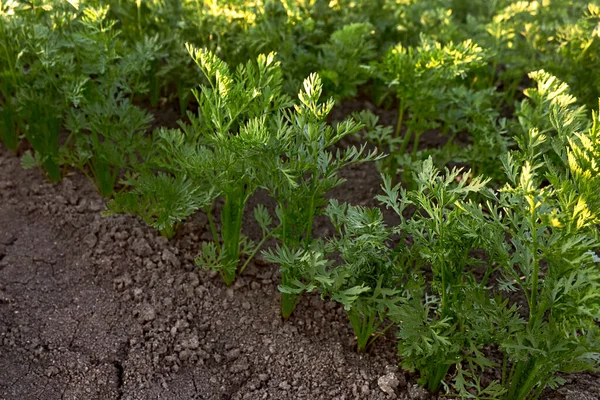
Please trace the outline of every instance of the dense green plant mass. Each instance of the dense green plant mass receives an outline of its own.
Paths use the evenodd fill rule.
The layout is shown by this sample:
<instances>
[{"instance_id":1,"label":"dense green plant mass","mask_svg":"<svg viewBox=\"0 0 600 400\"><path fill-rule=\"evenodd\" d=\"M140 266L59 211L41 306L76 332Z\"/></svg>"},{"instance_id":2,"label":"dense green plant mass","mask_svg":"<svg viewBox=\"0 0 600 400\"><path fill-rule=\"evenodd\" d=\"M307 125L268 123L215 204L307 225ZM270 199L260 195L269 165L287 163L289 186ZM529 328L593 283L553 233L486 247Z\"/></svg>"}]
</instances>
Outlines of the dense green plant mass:
<instances>
[{"instance_id":1,"label":"dense green plant mass","mask_svg":"<svg viewBox=\"0 0 600 400\"><path fill-rule=\"evenodd\" d=\"M59 181L69 167L82 171L108 201L106 214L133 213L169 239L177 235L178 227L197 212L206 213L210 238L197 249L197 265L217 271L230 286L258 253L280 268L281 316L289 319L305 293L314 293L340 304L355 335L357 351L368 351L376 338L396 336L398 363L432 393L459 398L531 400L565 382L560 373L600 370L600 6L585 0L309 0L70 0L0 1L0 141L28 167L41 167L51 181ZM332 190L345 183L345 167L372 161L382 174L380 193L368 207L330 198ZM163 126L165 109L181 114L178 128ZM250 199L259 191L270 200L249 210ZM315 223L332 227L330 235L315 234ZM249 224L257 224L259 234L247 236Z\"/></svg>"},{"instance_id":2,"label":"dense green plant mass","mask_svg":"<svg viewBox=\"0 0 600 400\"><path fill-rule=\"evenodd\" d=\"M189 52L204 75L208 83L193 91L199 105L197 113L188 112L189 124L183 124L181 129L159 131L156 143L156 153L151 155L149 165L143 165L139 180L130 182L136 188L134 192L143 199L138 205L136 212L142 215L149 215L148 206L155 212L155 202L150 199L157 194L144 188L156 178L151 178L148 168L162 170L162 179L170 182L159 195L165 203L176 193L189 199L190 204L184 204L180 207L163 207L157 219L166 235L172 235L175 224L201 207L206 207L215 242L205 245L199 262L220 271L226 283L231 284L235 278L240 252L246 250L248 244L241 235L243 214L249 197L260 187L264 185L266 175L284 173L278 169L271 169L270 159L277 158L285 151L286 137L290 133L280 126L283 116L282 111L291 104L289 98L281 92L282 75L278 64L274 60L273 55L261 56L255 62L249 62L233 71L210 51L196 49L188 45ZM214 199L221 197L225 200L221 212L221 229L220 236L214 227L213 218ZM118 195L113 203L116 211L129 211L133 205L128 195Z\"/></svg>"},{"instance_id":3,"label":"dense green plant mass","mask_svg":"<svg viewBox=\"0 0 600 400\"><path fill-rule=\"evenodd\" d=\"M546 386L557 386L562 380L555 375L558 371L569 372L597 369L600 346L598 324L599 315L598 302L600 278L597 257L594 252L598 250L598 212L596 198L599 189L586 186L598 179L590 175L581 186L581 164L594 150L597 140L597 112L592 126L580 131L562 132L565 145L555 147L557 158L545 156L544 147L549 138L543 134L540 126L530 127L518 152L505 154L503 161L509 181L499 194L496 205L491 206L489 219L505 231L512 246L494 243L492 253L502 269L504 280L499 284L506 289L521 291L526 297L528 313L518 328L500 343L506 354L502 377L507 390L504 398L513 399L537 398ZM563 105L555 106L551 118L554 123L577 119L579 114ZM546 100L555 98L561 91L548 91ZM555 128L560 131L562 126L556 123ZM581 142L587 143L584 151Z\"/></svg>"},{"instance_id":4,"label":"dense green plant mass","mask_svg":"<svg viewBox=\"0 0 600 400\"><path fill-rule=\"evenodd\" d=\"M318 103L323 89L318 75L309 75L299 96L299 103L291 110L292 100L281 91L282 79L281 69L273 54L263 55L232 72L226 64L211 52L188 46L188 50L209 83L193 91L199 106L197 114L188 112L189 124L182 124L182 130L159 130L155 149L147 163L140 165L139 177L128 182L134 189L132 193L118 194L110 205L114 212L135 212L145 217L157 215L151 222L168 236L173 236L175 224L202 207L206 208L215 243L205 245L198 263L219 270L227 284L231 284L235 278L240 255L254 247L241 236L243 215L248 199L260 187L270 192L279 205L276 212L280 225L271 229L270 217L261 210L258 215L266 238L274 234L286 248L310 242L313 221L325 203L324 194L344 181L336 175L344 165L376 158L375 153L364 154L364 148L351 148L336 152L329 149L345 136L359 130L362 126L348 119L334 127L327 124L326 118L333 106L333 102ZM223 197L220 239L213 222L213 200ZM297 300L284 297L284 314L289 316ZM174 196L182 196L189 204L177 199L178 207L165 206L159 209L161 203L170 203ZM156 187L157 179L165 183L164 190ZM155 175L149 171L157 169L163 172ZM289 278L283 273L284 282ZM200 197L208 201L197 201Z\"/></svg>"},{"instance_id":5,"label":"dense green plant mass","mask_svg":"<svg viewBox=\"0 0 600 400\"><path fill-rule=\"evenodd\" d=\"M4 55L2 71L3 122L2 137L7 146L14 151L18 149L21 136L27 139L32 151L23 158L24 166L42 166L52 181L61 179L61 165L70 164L88 172L103 195L111 196L118 173L132 161L131 153L143 150L141 135L152 119L146 112L133 105L127 98L147 92L147 83L141 78L148 70L156 48L152 41L141 42L132 47L117 39L119 32L113 29L115 22L108 19L108 6L78 8L76 3L50 1L36 7L14 2L4 5L1 24ZM120 149L115 149L115 143L120 143Z\"/></svg>"},{"instance_id":6,"label":"dense green plant mass","mask_svg":"<svg viewBox=\"0 0 600 400\"><path fill-rule=\"evenodd\" d=\"M326 211L339 236L330 240L326 247L328 254L338 253L342 261L329 271L329 278L323 281L322 292L343 305L357 338L357 349L362 351L379 336L393 325L388 323L384 328L389 311L396 309L399 302L403 301L402 290L404 285L399 285L408 275L402 252L395 252L389 243L391 230L385 225L381 211L377 208L370 209L342 204L332 200ZM411 284L405 284L408 289Z\"/></svg>"},{"instance_id":7,"label":"dense green plant mass","mask_svg":"<svg viewBox=\"0 0 600 400\"><path fill-rule=\"evenodd\" d=\"M457 80L465 79L470 71L483 65L485 55L482 49L470 40L455 44L451 42L444 46L440 43L422 36L420 46L407 48L400 44L392 48L384 55L382 63L374 68L376 74L380 75L379 79L387 84L386 91L396 96L399 104L396 128L393 135L384 134L376 138L376 143L389 149L391 155L383 165L383 170L386 174L396 177L398 165L402 167L405 179L410 176L411 162L416 161L420 136L427 131L438 128L444 133L452 130L453 136L460 132L463 127L461 123L469 115L461 115L460 103L464 103L480 94L490 96L489 92L477 92L457 84ZM407 153L408 147L412 141L412 151ZM446 144L452 143L453 137L451 137Z\"/></svg>"},{"instance_id":8,"label":"dense green plant mass","mask_svg":"<svg viewBox=\"0 0 600 400\"><path fill-rule=\"evenodd\" d=\"M473 254L473 250L481 248L481 239L489 235L493 237L497 234L469 214L467 200L471 195L485 192L487 180L477 177L471 178L469 173L454 169L439 173L430 158L416 171L414 179L418 186L413 190L405 191L398 186L392 187L389 177L384 180L384 194L378 198L399 215L402 223L394 229L400 234L412 238L412 245L402 250L408 253L412 274L423 274L425 268L430 270L432 275L430 290L426 290L421 277L421 284L412 290L405 304L392 311L393 317L399 324L399 353L406 369L419 371L422 384L435 393L439 391L450 367L467 361L471 368L482 368L490 364L480 353L483 346L493 342L495 317L507 319L502 310L497 308L502 302L495 298L488 298L486 292L489 276L495 268L487 264L482 278L478 279L475 268L484 262ZM407 220L404 216L404 208L410 205L415 206L417 211Z\"/></svg>"},{"instance_id":9,"label":"dense green plant mass","mask_svg":"<svg viewBox=\"0 0 600 400\"><path fill-rule=\"evenodd\" d=\"M282 279L281 293L293 295L305 292L317 291L322 295L342 304L347 313L357 338L357 350L362 351L392 325L388 324L383 328L388 311L393 308L400 299L401 290L395 286L405 274L402 264L397 262L394 252L388 245L390 238L391 230L384 225L381 211L377 209L368 209L340 204L333 199L325 211L339 235L325 243L321 241L312 242L311 246L293 251L288 247L278 248L276 252L266 251L267 259L282 265L282 275L290 275L292 279ZM341 262L335 262L332 258L335 254L339 254Z\"/></svg>"}]
</instances>

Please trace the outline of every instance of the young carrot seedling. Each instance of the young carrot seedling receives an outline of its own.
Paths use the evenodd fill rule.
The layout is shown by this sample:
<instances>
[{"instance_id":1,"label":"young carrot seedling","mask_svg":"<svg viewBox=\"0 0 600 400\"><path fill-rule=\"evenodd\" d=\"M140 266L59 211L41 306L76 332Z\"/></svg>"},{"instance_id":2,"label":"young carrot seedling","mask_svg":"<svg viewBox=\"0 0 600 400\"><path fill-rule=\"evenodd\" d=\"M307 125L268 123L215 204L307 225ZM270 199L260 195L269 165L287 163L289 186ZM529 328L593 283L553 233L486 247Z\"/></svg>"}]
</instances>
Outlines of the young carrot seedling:
<instances>
[{"instance_id":1,"label":"young carrot seedling","mask_svg":"<svg viewBox=\"0 0 600 400\"><path fill-rule=\"evenodd\" d=\"M333 147L344 137L360 130L363 126L350 118L334 126L329 125L326 120L333 106L332 100L323 103L319 102L322 92L322 85L319 75L313 74L304 81L303 89L298 95L300 103L281 120L278 130L288 132L289 138L280 157L272 158L274 162L270 168L282 172L278 174L271 174L266 182L265 186L277 203L276 213L279 220L279 225L274 235L279 240L282 247L292 254L302 246L306 251L310 250L313 237L312 230L315 217L322 214L327 203L325 194L345 181L339 177L339 171L344 167L351 164L379 160L382 156L375 151L367 152L365 146L358 148L352 146L345 149L337 149ZM288 291L282 291L282 314L285 319L290 316L301 296L302 291ZM301 263L296 266L291 264L282 270L282 287L290 288L293 282L301 281L303 274ZM268 259L277 263L274 253L268 253Z\"/></svg>"}]
</instances>

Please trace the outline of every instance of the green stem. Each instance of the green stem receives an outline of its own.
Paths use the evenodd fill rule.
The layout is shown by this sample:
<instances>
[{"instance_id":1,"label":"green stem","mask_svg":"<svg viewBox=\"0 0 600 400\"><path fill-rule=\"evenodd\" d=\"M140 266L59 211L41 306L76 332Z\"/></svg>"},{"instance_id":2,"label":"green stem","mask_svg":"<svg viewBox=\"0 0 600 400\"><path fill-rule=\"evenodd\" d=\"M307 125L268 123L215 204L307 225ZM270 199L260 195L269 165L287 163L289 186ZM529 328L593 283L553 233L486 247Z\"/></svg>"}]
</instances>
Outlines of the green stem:
<instances>
[{"instance_id":1,"label":"green stem","mask_svg":"<svg viewBox=\"0 0 600 400\"><path fill-rule=\"evenodd\" d=\"M352 327L357 338L357 352L364 352L367 346L371 328L370 326L372 323L370 316L361 316L359 312L355 311L354 309L350 309L347 313L350 323Z\"/></svg>"},{"instance_id":2,"label":"green stem","mask_svg":"<svg viewBox=\"0 0 600 400\"><path fill-rule=\"evenodd\" d=\"M175 231L175 227L173 224L172 226L168 226L160 230L159 229L160 234L168 239L171 239L174 235Z\"/></svg>"},{"instance_id":3,"label":"green stem","mask_svg":"<svg viewBox=\"0 0 600 400\"><path fill-rule=\"evenodd\" d=\"M359 312L351 310L347 312L349 320L357 338L357 352L364 352L373 342L387 331L393 324L387 325L384 329L377 331L382 324L386 315L380 316L378 312L370 310L370 315L362 317Z\"/></svg>"},{"instance_id":4,"label":"green stem","mask_svg":"<svg viewBox=\"0 0 600 400\"><path fill-rule=\"evenodd\" d=\"M297 294L281 293L281 300L282 304L281 305L282 317L287 320L291 315L295 309L301 297L301 294ZM282 285L286 286L285 285L284 280L282 275Z\"/></svg>"},{"instance_id":5,"label":"green stem","mask_svg":"<svg viewBox=\"0 0 600 400\"><path fill-rule=\"evenodd\" d=\"M410 128L408 128L405 133L404 138L399 149L398 154L403 154L406 150L412 136L412 132Z\"/></svg>"},{"instance_id":6,"label":"green stem","mask_svg":"<svg viewBox=\"0 0 600 400\"><path fill-rule=\"evenodd\" d=\"M536 363L534 358L530 358L527 363L519 362L521 368L517 368L517 372L511 381L511 388L509 400L525 400L529 398L534 398L536 397L527 396L532 392L534 387L543 380L539 379L539 372L543 366L541 363ZM525 375L521 374L526 371ZM531 367L532 363L534 367Z\"/></svg>"},{"instance_id":7,"label":"green stem","mask_svg":"<svg viewBox=\"0 0 600 400\"><path fill-rule=\"evenodd\" d=\"M516 362L511 368L509 375L509 390L505 397L508 400L515 400L515 393L517 390L521 377L522 370L524 366L523 362Z\"/></svg>"},{"instance_id":8,"label":"green stem","mask_svg":"<svg viewBox=\"0 0 600 400\"><path fill-rule=\"evenodd\" d=\"M442 259L440 271L442 279L442 291L441 295L442 299L442 317L446 317L448 314L447 305L447 285L448 283L446 279L446 262ZM444 231L442 222L444 218L443 212L443 208L439 205L436 221L436 230L438 233L439 239L439 243L444 243L445 239Z\"/></svg>"},{"instance_id":9,"label":"green stem","mask_svg":"<svg viewBox=\"0 0 600 400\"><path fill-rule=\"evenodd\" d=\"M488 264L486 270L486 271L480 282L480 287L483 288L486 286L488 280L491 275L497 268L493 268L491 265L492 261L490 260L489 259Z\"/></svg>"},{"instance_id":10,"label":"green stem","mask_svg":"<svg viewBox=\"0 0 600 400\"><path fill-rule=\"evenodd\" d=\"M159 81L156 77L156 72L155 72L157 68L153 65L152 72L150 82L150 88L151 86L150 95L150 100L152 107L157 107L160 95L160 88Z\"/></svg>"},{"instance_id":11,"label":"green stem","mask_svg":"<svg viewBox=\"0 0 600 400\"><path fill-rule=\"evenodd\" d=\"M185 118L186 114L188 105L190 91L185 88L183 84L178 80L177 84L177 88L180 110L180 115Z\"/></svg>"},{"instance_id":12,"label":"green stem","mask_svg":"<svg viewBox=\"0 0 600 400\"><path fill-rule=\"evenodd\" d=\"M237 269L237 265L239 261L241 228L243 213L246 199L244 186L240 185L231 192L225 195L225 204L221 212L221 221L222 223L221 230L223 241L224 268L222 274L224 280L227 285L231 284L235 278Z\"/></svg>"},{"instance_id":13,"label":"green stem","mask_svg":"<svg viewBox=\"0 0 600 400\"><path fill-rule=\"evenodd\" d=\"M534 399L539 399L541 395L545 388L545 385L541 384L533 391L533 395L529 397L531 398Z\"/></svg>"},{"instance_id":14,"label":"green stem","mask_svg":"<svg viewBox=\"0 0 600 400\"><path fill-rule=\"evenodd\" d=\"M376 334L372 335L372 336L368 344L367 343L367 347L371 345L375 340L381 336L395 324L390 323L383 329L377 332ZM382 321L381 322L373 329L379 329L377 328L381 325Z\"/></svg>"},{"instance_id":15,"label":"green stem","mask_svg":"<svg viewBox=\"0 0 600 400\"><path fill-rule=\"evenodd\" d=\"M310 214L309 215L308 219L305 226L306 232L304 240L306 247L307 245L307 248L311 241L312 231L313 222L315 214L314 205L314 201L315 191L313 191L313 193L310 198L309 209ZM313 175L313 182L315 182L315 178Z\"/></svg>"},{"instance_id":16,"label":"green stem","mask_svg":"<svg viewBox=\"0 0 600 400\"><path fill-rule=\"evenodd\" d=\"M0 139L8 149L16 153L18 152L19 142L17 125L13 119L14 113L10 101L7 101L2 112L5 131L0 133Z\"/></svg>"},{"instance_id":17,"label":"green stem","mask_svg":"<svg viewBox=\"0 0 600 400\"><path fill-rule=\"evenodd\" d=\"M392 181L394 184L398 165L397 157L395 157L393 153L402 155L405 152L409 142L412 135L410 128L405 131L405 133L399 149L397 152L390 149L391 154L388 158L389 161L386 161L387 173L392 177ZM398 112L399 113L395 132L394 137L399 138L402 130L405 111L404 102L401 98L400 100Z\"/></svg>"},{"instance_id":18,"label":"green stem","mask_svg":"<svg viewBox=\"0 0 600 400\"><path fill-rule=\"evenodd\" d=\"M447 373L451 366L447 364L436 364L432 369L432 375L428 376L427 389L432 393L437 393L441 388L441 383L445 377Z\"/></svg>"},{"instance_id":19,"label":"green stem","mask_svg":"<svg viewBox=\"0 0 600 400\"><path fill-rule=\"evenodd\" d=\"M457 132L453 132L449 139L448 140L445 144L444 147L446 147L450 146L456 137L457 136Z\"/></svg>"},{"instance_id":20,"label":"green stem","mask_svg":"<svg viewBox=\"0 0 600 400\"><path fill-rule=\"evenodd\" d=\"M447 314L447 309L446 311L447 305L446 284L446 275L442 265L442 288L441 292L442 308L442 317L446 316Z\"/></svg>"},{"instance_id":21,"label":"green stem","mask_svg":"<svg viewBox=\"0 0 600 400\"><path fill-rule=\"evenodd\" d=\"M245 262L240 269L239 271L240 275L245 269L249 263L254 257L260 248L261 248L265 241L269 239L272 235L274 231L272 231L265 235L255 248L250 254Z\"/></svg>"},{"instance_id":22,"label":"green stem","mask_svg":"<svg viewBox=\"0 0 600 400\"><path fill-rule=\"evenodd\" d=\"M507 377L506 373L507 373L508 362L508 358L507 354L504 354L501 370L501 380L502 386L506 387L507 382L506 381Z\"/></svg>"},{"instance_id":23,"label":"green stem","mask_svg":"<svg viewBox=\"0 0 600 400\"><path fill-rule=\"evenodd\" d=\"M280 202L279 204L281 215L282 215L281 220L281 225L282 229L281 234L281 241L284 246L289 244L288 243L287 228L285 212L285 205Z\"/></svg>"},{"instance_id":24,"label":"green stem","mask_svg":"<svg viewBox=\"0 0 600 400\"><path fill-rule=\"evenodd\" d=\"M213 237L213 240L216 246L219 253L220 254L221 253L221 249L220 242L214 222L212 216L212 211L214 207L214 203L212 203L209 208L205 209L205 212L210 225L211 233Z\"/></svg>"},{"instance_id":25,"label":"green stem","mask_svg":"<svg viewBox=\"0 0 600 400\"><path fill-rule=\"evenodd\" d=\"M297 237L292 239L290 232L288 232L288 225L287 221L285 204L280 201L279 205L281 212L281 221L280 225L281 229L280 240L284 247L294 247L298 245ZM287 320L293 312L298 302L301 295L297 294L281 293L281 314L283 318ZM281 270L281 283L283 287L288 286L289 282L291 279L285 271ZM293 239L293 243L291 243Z\"/></svg>"},{"instance_id":26,"label":"green stem","mask_svg":"<svg viewBox=\"0 0 600 400\"><path fill-rule=\"evenodd\" d=\"M412 153L412 158L414 159L416 156L418 149L419 141L421 134L421 132L420 131L415 134Z\"/></svg>"},{"instance_id":27,"label":"green stem","mask_svg":"<svg viewBox=\"0 0 600 400\"><path fill-rule=\"evenodd\" d=\"M4 42L3 41L3 46L4 52L6 56L6 59L9 65L10 74L13 79L12 79L14 84L17 84L15 69L12 64L11 61L10 55L8 51L8 48Z\"/></svg>"},{"instance_id":28,"label":"green stem","mask_svg":"<svg viewBox=\"0 0 600 400\"><path fill-rule=\"evenodd\" d=\"M499 57L497 56L498 57L493 57L493 61L490 79L488 83L487 87L495 87L496 76L496 72L497 70ZM499 47L499 41L497 37L495 37L495 48L498 49Z\"/></svg>"},{"instance_id":29,"label":"green stem","mask_svg":"<svg viewBox=\"0 0 600 400\"><path fill-rule=\"evenodd\" d=\"M399 114L397 122L397 124L395 132L395 137L397 138L400 136L401 130L403 124L404 112L405 112L404 107L403 101L401 98L399 106Z\"/></svg>"},{"instance_id":30,"label":"green stem","mask_svg":"<svg viewBox=\"0 0 600 400\"><path fill-rule=\"evenodd\" d=\"M540 363L536 363L535 367L529 372L528 377L524 384L521 387L520 394L519 398L524 400L528 398L528 396L533 390L536 385L541 383L542 389L544 385L545 381L544 379L540 379L539 373L543 366L544 365Z\"/></svg>"},{"instance_id":31,"label":"green stem","mask_svg":"<svg viewBox=\"0 0 600 400\"><path fill-rule=\"evenodd\" d=\"M398 151L393 151L391 155L387 158L390 162L387 162L387 173L391 176L392 180L392 184L396 184L396 179L397 171L399 164L397 156L403 154L406 150L410 141L412 135L412 131L409 127L404 134L404 138ZM406 182L409 177L406 176L407 172L405 167L403 172L404 176Z\"/></svg>"},{"instance_id":32,"label":"green stem","mask_svg":"<svg viewBox=\"0 0 600 400\"><path fill-rule=\"evenodd\" d=\"M539 274L540 265L538 255L537 231L536 227L535 218L535 207L531 212L531 219L532 239L533 268L533 272L531 294L531 296L529 326L531 328L537 318L537 302Z\"/></svg>"},{"instance_id":33,"label":"green stem","mask_svg":"<svg viewBox=\"0 0 600 400\"><path fill-rule=\"evenodd\" d=\"M51 182L56 182L60 181L61 177L61 173L60 168L57 163L56 163L52 157L48 156L42 163L43 166L49 177Z\"/></svg>"},{"instance_id":34,"label":"green stem","mask_svg":"<svg viewBox=\"0 0 600 400\"><path fill-rule=\"evenodd\" d=\"M508 101L506 102L509 104L513 102L515 95L519 82L518 80L513 80L513 81L509 87L508 91L507 92Z\"/></svg>"}]
</instances>

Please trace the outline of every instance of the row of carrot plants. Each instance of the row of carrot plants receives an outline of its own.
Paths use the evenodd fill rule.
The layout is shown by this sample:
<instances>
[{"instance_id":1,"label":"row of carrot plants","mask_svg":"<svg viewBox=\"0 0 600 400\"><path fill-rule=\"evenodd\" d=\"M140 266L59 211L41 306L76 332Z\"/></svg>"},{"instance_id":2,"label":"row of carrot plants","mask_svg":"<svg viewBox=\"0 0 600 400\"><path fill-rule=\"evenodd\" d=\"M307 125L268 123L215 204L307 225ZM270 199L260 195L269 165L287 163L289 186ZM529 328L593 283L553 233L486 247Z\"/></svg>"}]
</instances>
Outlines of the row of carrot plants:
<instances>
[{"instance_id":1,"label":"row of carrot plants","mask_svg":"<svg viewBox=\"0 0 600 400\"><path fill-rule=\"evenodd\" d=\"M495 2L488 8L476 1L470 10L459 0L450 8L434 0L409 2L281 1L178 2L88 1L0 2L0 42L4 56L0 61L0 136L5 146L21 155L24 167L41 167L52 181L60 180L66 167L81 169L108 200L108 213L133 213L170 239L188 216L205 211L213 240L202 244L197 264L218 271L229 286L258 253L281 268L281 316L289 318L304 294L312 292L341 303L356 335L358 352L389 330L396 333L401 367L417 373L424 388L464 398L533 399L564 382L558 373L598 370L600 366L600 237L600 125L596 82L599 7L558 0L550 12L541 2ZM360 207L327 198L328 191L344 183L339 171L350 164L374 162L382 174L380 207ZM381 125L375 114L364 110L334 124L329 121L336 100L356 96L360 89L376 103L398 109L394 126ZM151 106L174 95L184 116L177 129L159 128L151 132ZM252 211L263 233L257 244L242 234L244 214ZM275 209L247 209L248 199L262 189L275 201ZM327 239L312 234L316 217L328 217L336 233ZM422 148L421 137L433 131L446 139L438 148ZM360 146L341 146L341 140L351 136L367 139ZM399 222L391 226L383 221L384 208L395 214ZM499 380L488 379L493 368L501 371ZM178 43L189 32L192 44ZM581 72L592 81L583 85Z\"/></svg>"}]
</instances>

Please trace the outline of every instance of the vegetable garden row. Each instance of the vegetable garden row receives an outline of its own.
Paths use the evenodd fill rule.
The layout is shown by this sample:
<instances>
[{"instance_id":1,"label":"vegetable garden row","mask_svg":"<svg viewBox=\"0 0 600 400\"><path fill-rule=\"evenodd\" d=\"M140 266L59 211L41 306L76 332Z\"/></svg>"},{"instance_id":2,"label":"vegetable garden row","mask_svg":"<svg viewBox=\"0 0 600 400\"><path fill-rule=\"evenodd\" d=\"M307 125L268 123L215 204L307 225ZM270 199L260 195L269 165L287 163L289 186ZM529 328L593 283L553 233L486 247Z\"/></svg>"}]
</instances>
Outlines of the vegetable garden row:
<instances>
[{"instance_id":1,"label":"vegetable garden row","mask_svg":"<svg viewBox=\"0 0 600 400\"><path fill-rule=\"evenodd\" d=\"M170 239L181 222L198 211L206 212L214 241L202 243L197 264L218 271L229 286L259 252L281 268L281 315L288 319L304 293L313 292L342 304L357 338L357 351L362 351L389 329L397 334L399 364L416 373L426 389L462 398L533 399L564 382L559 373L600 370L600 112L600 7L585 1L439 0L256 0L88 0L0 1L0 136L5 147L21 155L24 168L40 167L51 181L59 181L69 167L81 170L108 200L108 213L133 213ZM383 177L379 209L346 204L343 199L328 200L327 193L344 182L339 171L350 164L375 162ZM329 117L335 104L354 97L366 98L381 109L397 109L396 125L384 127L374 113L364 110L333 124ZM176 130L160 127L152 131L152 108L161 102L175 103L183 115ZM251 211L263 232L257 244L242 235L243 214ZM322 238L312 234L313 222L324 214L335 228L335 236ZM258 190L265 190L277 206L246 209L248 199ZM443 145L425 148L419 139L430 131L443 138ZM391 226L384 222L384 208L393 211L399 221ZM498 380L482 379L485 371L500 370ZM342 138L359 138L361 146L341 145Z\"/></svg>"}]
</instances>

